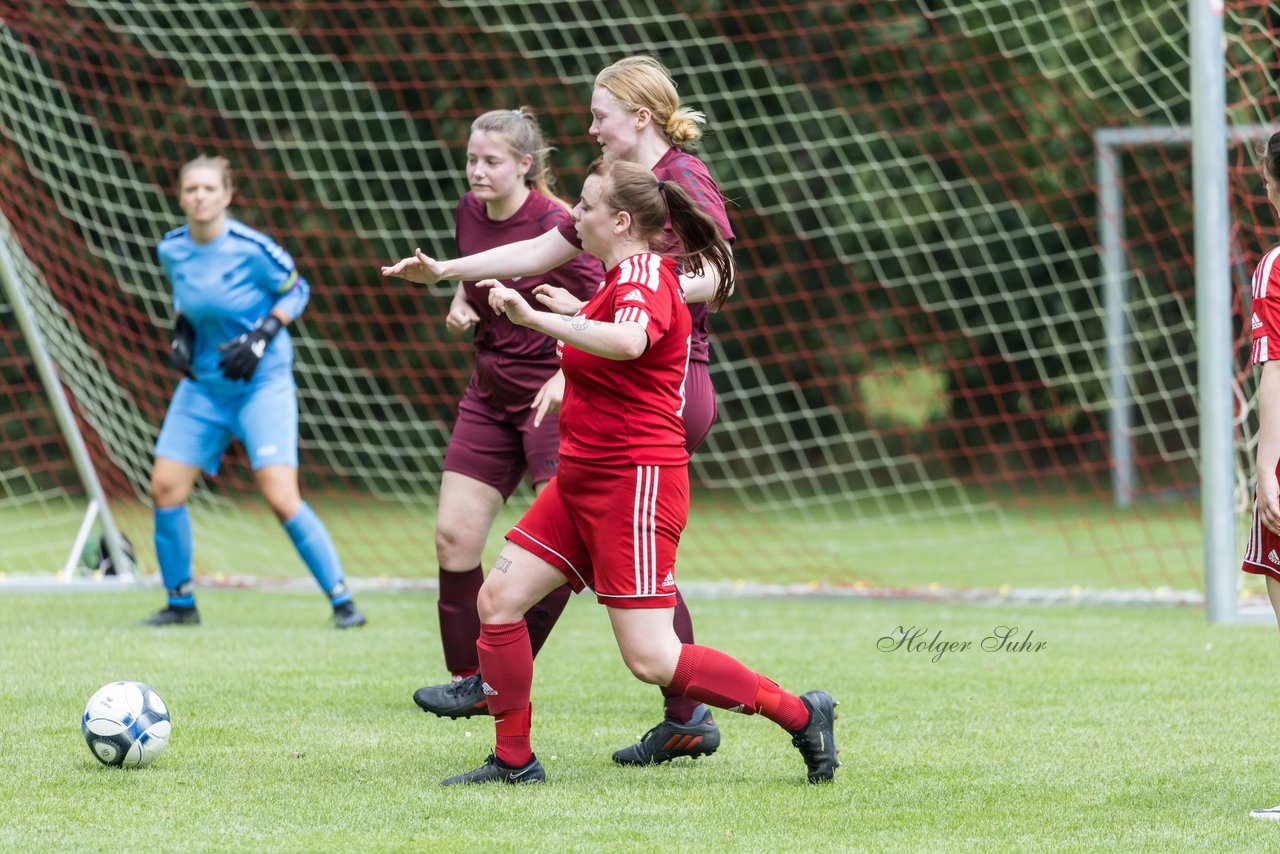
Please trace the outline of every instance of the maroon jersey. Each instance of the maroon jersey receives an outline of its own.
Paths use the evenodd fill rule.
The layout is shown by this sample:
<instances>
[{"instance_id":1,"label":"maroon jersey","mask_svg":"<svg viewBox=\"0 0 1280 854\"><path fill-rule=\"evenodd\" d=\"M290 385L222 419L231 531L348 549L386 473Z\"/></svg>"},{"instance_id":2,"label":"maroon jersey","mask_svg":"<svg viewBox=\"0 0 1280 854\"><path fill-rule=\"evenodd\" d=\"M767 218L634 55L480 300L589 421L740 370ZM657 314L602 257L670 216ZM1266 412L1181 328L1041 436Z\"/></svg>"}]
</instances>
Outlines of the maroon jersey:
<instances>
[{"instance_id":1,"label":"maroon jersey","mask_svg":"<svg viewBox=\"0 0 1280 854\"><path fill-rule=\"evenodd\" d=\"M648 338L647 350L635 360L611 360L585 352L562 342L556 342L567 384L560 414L560 456L605 465L682 465L688 462L682 414L685 402L685 381L691 349L691 322L677 278L674 260L650 252L629 256L607 272L604 286L577 314L603 323L636 322L643 327Z\"/></svg>"},{"instance_id":2,"label":"maroon jersey","mask_svg":"<svg viewBox=\"0 0 1280 854\"><path fill-rule=\"evenodd\" d=\"M481 317L474 329L473 342L477 352L476 368L470 380L470 390L490 407L514 416L527 410L537 390L558 370L552 340L543 334L512 323L505 315L497 315L488 306L488 291L468 281L462 283L466 299ZM503 221L490 219L485 205L468 192L457 204L455 234L459 255L470 255L513 242L534 238L567 222L572 230L572 217L561 205L533 190L516 214ZM533 307L544 310L530 292L538 285L546 283L565 288L584 301L595 293L604 274L601 263L585 253L543 275L506 280L502 283L520 292Z\"/></svg>"},{"instance_id":3,"label":"maroon jersey","mask_svg":"<svg viewBox=\"0 0 1280 854\"><path fill-rule=\"evenodd\" d=\"M672 146L651 170L659 181L679 183L704 212L714 220L723 238L731 244L736 239L728 219L723 196L704 163L698 157ZM707 319L710 312L708 305L704 302L689 305L694 332L692 361L709 362ZM679 252L679 243L668 221L664 231L668 246L652 248L666 252ZM572 221L559 225L560 233L575 246L581 246Z\"/></svg>"}]
</instances>

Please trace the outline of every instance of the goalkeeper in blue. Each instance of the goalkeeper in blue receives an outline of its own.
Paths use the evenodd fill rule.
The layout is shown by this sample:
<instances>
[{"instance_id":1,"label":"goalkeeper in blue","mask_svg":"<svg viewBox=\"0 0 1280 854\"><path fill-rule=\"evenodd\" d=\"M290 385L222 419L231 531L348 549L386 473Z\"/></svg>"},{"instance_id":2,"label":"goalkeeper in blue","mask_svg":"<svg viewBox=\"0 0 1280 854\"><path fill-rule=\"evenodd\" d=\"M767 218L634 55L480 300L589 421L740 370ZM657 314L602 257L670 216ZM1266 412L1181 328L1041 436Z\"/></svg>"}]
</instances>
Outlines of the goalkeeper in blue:
<instances>
[{"instance_id":1,"label":"goalkeeper in blue","mask_svg":"<svg viewBox=\"0 0 1280 854\"><path fill-rule=\"evenodd\" d=\"M298 479L298 405L292 368L293 346L286 327L305 308L311 288L296 270L293 259L271 239L226 215L233 193L231 169L225 157L200 156L184 165L179 174L179 201L188 223L166 234L158 247L158 259L173 288L175 318L171 352L173 366L184 374L171 401L157 441L151 487L154 510L155 547L168 597L167 606L143 623L152 626L200 624L192 583L193 538L187 502L200 470L214 476L233 437L244 445L260 490L332 606L335 625L342 629L366 623L348 590L336 548L322 521L301 497Z\"/></svg>"}]
</instances>

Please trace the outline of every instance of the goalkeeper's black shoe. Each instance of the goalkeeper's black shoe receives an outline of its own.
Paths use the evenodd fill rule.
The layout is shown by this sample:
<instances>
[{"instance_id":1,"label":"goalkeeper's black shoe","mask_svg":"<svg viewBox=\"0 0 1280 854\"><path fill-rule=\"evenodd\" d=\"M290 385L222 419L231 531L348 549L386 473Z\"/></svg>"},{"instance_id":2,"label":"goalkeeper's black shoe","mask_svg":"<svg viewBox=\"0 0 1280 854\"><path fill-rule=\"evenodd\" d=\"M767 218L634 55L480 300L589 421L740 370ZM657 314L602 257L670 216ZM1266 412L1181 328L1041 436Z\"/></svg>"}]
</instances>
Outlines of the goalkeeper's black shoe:
<instances>
[{"instance_id":1,"label":"goalkeeper's black shoe","mask_svg":"<svg viewBox=\"0 0 1280 854\"><path fill-rule=\"evenodd\" d=\"M487 702L482 677L478 673L446 684L423 687L414 692L413 700L422 710L441 716L455 719L488 714Z\"/></svg>"},{"instance_id":2,"label":"goalkeeper's black shoe","mask_svg":"<svg viewBox=\"0 0 1280 854\"><path fill-rule=\"evenodd\" d=\"M342 629L364 626L367 622L367 618L359 611L353 600L333 607L335 628Z\"/></svg>"},{"instance_id":3,"label":"goalkeeper's black shoe","mask_svg":"<svg viewBox=\"0 0 1280 854\"><path fill-rule=\"evenodd\" d=\"M800 698L810 712L810 720L806 726L792 732L792 743L801 753L807 766L809 783L830 782L833 778L835 769L840 765L837 756L838 751L834 739L833 726L836 716L834 709L838 704L828 692L817 690L805 693Z\"/></svg>"},{"instance_id":4,"label":"goalkeeper's black shoe","mask_svg":"<svg viewBox=\"0 0 1280 854\"><path fill-rule=\"evenodd\" d=\"M613 755L613 760L620 765L647 765L664 763L680 757L696 758L714 753L720 744L720 734L708 708L701 704L688 724L678 724L665 719L646 733L637 743L616 751Z\"/></svg>"},{"instance_id":5,"label":"goalkeeper's black shoe","mask_svg":"<svg viewBox=\"0 0 1280 854\"><path fill-rule=\"evenodd\" d=\"M201 621L196 607L185 607L167 606L148 619L141 621L139 625L146 626L192 625L199 625Z\"/></svg>"},{"instance_id":6,"label":"goalkeeper's black shoe","mask_svg":"<svg viewBox=\"0 0 1280 854\"><path fill-rule=\"evenodd\" d=\"M489 783L528 784L545 782L545 772L535 755L523 766L510 766L498 759L495 754L490 754L482 766L472 771L445 779L440 784L444 786Z\"/></svg>"}]
</instances>

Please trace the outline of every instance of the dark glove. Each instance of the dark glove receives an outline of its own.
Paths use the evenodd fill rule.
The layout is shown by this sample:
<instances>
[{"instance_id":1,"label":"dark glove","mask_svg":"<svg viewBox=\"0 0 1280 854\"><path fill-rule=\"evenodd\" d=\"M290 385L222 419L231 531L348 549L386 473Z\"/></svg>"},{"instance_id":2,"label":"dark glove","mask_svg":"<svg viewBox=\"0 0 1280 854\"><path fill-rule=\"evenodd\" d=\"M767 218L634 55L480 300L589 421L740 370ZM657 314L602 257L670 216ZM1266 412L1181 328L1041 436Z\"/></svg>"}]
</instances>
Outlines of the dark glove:
<instances>
[{"instance_id":1,"label":"dark glove","mask_svg":"<svg viewBox=\"0 0 1280 854\"><path fill-rule=\"evenodd\" d=\"M181 313L176 316L174 323L173 336L171 343L171 362L172 366L191 379L196 379L193 370L193 362L196 339L196 332L194 327L186 317Z\"/></svg>"},{"instance_id":2,"label":"dark glove","mask_svg":"<svg viewBox=\"0 0 1280 854\"><path fill-rule=\"evenodd\" d=\"M246 381L251 379L270 342L284 325L275 315L268 315L257 323L253 329L221 344L217 352L224 353L218 365L227 379Z\"/></svg>"}]
</instances>

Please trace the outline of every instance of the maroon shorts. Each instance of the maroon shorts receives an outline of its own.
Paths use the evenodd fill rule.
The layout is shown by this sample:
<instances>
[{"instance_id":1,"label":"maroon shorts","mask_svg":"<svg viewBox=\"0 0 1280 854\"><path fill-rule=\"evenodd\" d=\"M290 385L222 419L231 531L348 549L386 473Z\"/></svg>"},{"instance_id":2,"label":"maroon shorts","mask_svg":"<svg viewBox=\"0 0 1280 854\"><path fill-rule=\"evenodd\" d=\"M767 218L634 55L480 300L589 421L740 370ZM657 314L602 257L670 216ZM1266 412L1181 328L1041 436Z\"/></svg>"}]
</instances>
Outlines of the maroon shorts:
<instances>
[{"instance_id":1,"label":"maroon shorts","mask_svg":"<svg viewBox=\"0 0 1280 854\"><path fill-rule=\"evenodd\" d=\"M1265 528L1260 521L1255 498L1250 533L1242 565L1242 572L1264 575L1280 581L1280 537Z\"/></svg>"},{"instance_id":2,"label":"maroon shorts","mask_svg":"<svg viewBox=\"0 0 1280 854\"><path fill-rule=\"evenodd\" d=\"M688 518L689 492L687 466L597 466L563 458L557 474L515 526L505 535L507 540L560 569L575 592L591 587L600 603L617 608L662 608L675 606L675 559L680 536Z\"/></svg>"},{"instance_id":3,"label":"maroon shorts","mask_svg":"<svg viewBox=\"0 0 1280 854\"><path fill-rule=\"evenodd\" d=\"M686 434L686 449L691 454L701 445L707 436L717 417L717 405L714 388L711 381L708 362L690 361L685 384L685 407L682 415Z\"/></svg>"},{"instance_id":4,"label":"maroon shorts","mask_svg":"<svg viewBox=\"0 0 1280 854\"><path fill-rule=\"evenodd\" d=\"M544 419L539 427L533 427L533 410L516 415L507 415L477 400L470 386L464 394L446 452L443 468L472 478L497 489L506 500L513 493L523 476L528 475L531 485L547 481L557 473L559 438L557 420L553 415Z\"/></svg>"}]
</instances>

